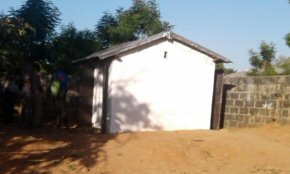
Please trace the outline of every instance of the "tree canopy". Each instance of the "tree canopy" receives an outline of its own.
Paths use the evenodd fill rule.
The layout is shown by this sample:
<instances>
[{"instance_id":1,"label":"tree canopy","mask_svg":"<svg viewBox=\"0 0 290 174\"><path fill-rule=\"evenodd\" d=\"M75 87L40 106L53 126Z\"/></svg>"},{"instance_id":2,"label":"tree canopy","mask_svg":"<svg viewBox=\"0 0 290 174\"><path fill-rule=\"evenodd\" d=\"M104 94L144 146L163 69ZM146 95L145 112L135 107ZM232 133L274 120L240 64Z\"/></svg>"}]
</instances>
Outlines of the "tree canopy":
<instances>
[{"instance_id":1,"label":"tree canopy","mask_svg":"<svg viewBox=\"0 0 290 174\"><path fill-rule=\"evenodd\" d=\"M129 9L125 10L121 8L116 10L116 16L106 11L96 26L97 39L102 43L102 47L106 48L110 46L128 41L132 41L141 38L150 36L158 33L163 31L167 31L171 30L173 26L166 21L162 21L159 9L157 4L155 0L143 1L145 0L133 0L133 4Z\"/></svg>"},{"instance_id":2,"label":"tree canopy","mask_svg":"<svg viewBox=\"0 0 290 174\"><path fill-rule=\"evenodd\" d=\"M59 24L60 20L59 15L60 17L60 12L56 6L54 6L52 2L47 0L27 0L25 4L22 5L20 9L13 11L12 12L13 15L20 18L23 18L25 22L29 23L34 29L34 32L30 33L31 35L31 40L39 43L46 42L52 39L53 34L55 30L55 27Z\"/></svg>"},{"instance_id":3,"label":"tree canopy","mask_svg":"<svg viewBox=\"0 0 290 174\"><path fill-rule=\"evenodd\" d=\"M225 63L217 63L216 66L216 70L224 70L222 71L226 74L231 74L236 72L237 71L231 68L226 68L224 64Z\"/></svg>"},{"instance_id":4,"label":"tree canopy","mask_svg":"<svg viewBox=\"0 0 290 174\"><path fill-rule=\"evenodd\" d=\"M264 41L261 42L259 49L260 49L259 52L256 52L251 49L252 50L249 50L250 57L249 59L249 63L254 67L253 71L254 75L256 73L261 73L265 75L275 75L276 73L271 63L275 58L275 52L276 54L275 45L272 43L267 43Z\"/></svg>"},{"instance_id":5,"label":"tree canopy","mask_svg":"<svg viewBox=\"0 0 290 174\"><path fill-rule=\"evenodd\" d=\"M25 23L23 19L1 14L0 17L0 75L3 76L14 76L18 73L20 72L20 66L24 64L25 60L21 58L24 57L25 53L22 48L23 48L23 43L27 40L28 36L27 33L29 32L33 32L33 28L27 23Z\"/></svg>"},{"instance_id":6,"label":"tree canopy","mask_svg":"<svg viewBox=\"0 0 290 174\"><path fill-rule=\"evenodd\" d=\"M28 0L17 10L12 10L11 13L14 17L23 19L25 23L28 23L33 29L33 31L27 33L28 38L24 44L23 48L26 53L23 58L28 62L38 62L47 63L51 58L51 43L54 37L55 31L55 27L59 24L60 20L60 13L57 7L54 6L51 1L45 0Z\"/></svg>"},{"instance_id":7,"label":"tree canopy","mask_svg":"<svg viewBox=\"0 0 290 174\"><path fill-rule=\"evenodd\" d=\"M109 47L112 39L113 39L112 30L118 26L118 24L117 20L111 13L107 12L105 12L100 20L96 26L96 36L99 41L102 45L103 48L105 48Z\"/></svg>"},{"instance_id":8,"label":"tree canopy","mask_svg":"<svg viewBox=\"0 0 290 174\"><path fill-rule=\"evenodd\" d=\"M60 34L54 38L53 45L53 55L54 59L52 61L53 69L56 69L57 67L61 67L67 70L68 72L73 73L72 65L70 63L72 60L80 58L92 53L99 49L100 45L96 40L96 38L95 33L89 30L84 30L78 31L75 26L71 23L71 24L62 27L61 30Z\"/></svg>"},{"instance_id":9,"label":"tree canopy","mask_svg":"<svg viewBox=\"0 0 290 174\"><path fill-rule=\"evenodd\" d=\"M75 72L72 68L70 62L75 59L81 58L95 52L123 42L130 41L153 35L160 32L171 30L172 26L167 22L162 20L158 5L155 0L132 0L132 6L127 9L120 8L116 9L115 14L106 11L97 23L94 31L88 30L79 30L72 24L61 27L57 32L56 27L61 23L60 16L61 14L57 7L49 0L26 0L20 8L15 10L11 9L9 14L0 14L0 59L1 67L0 72L2 77L8 74L12 74L12 69L15 74L20 74L21 67L25 64L32 64L36 62L41 64L49 70L54 70L59 67L65 68L70 72Z\"/></svg>"},{"instance_id":10,"label":"tree canopy","mask_svg":"<svg viewBox=\"0 0 290 174\"><path fill-rule=\"evenodd\" d=\"M285 35L285 38L286 44L289 48L290 46L290 33L289 33Z\"/></svg>"},{"instance_id":11,"label":"tree canopy","mask_svg":"<svg viewBox=\"0 0 290 174\"><path fill-rule=\"evenodd\" d=\"M286 45L289 47L290 47L290 33L287 33L285 36ZM288 1L290 4L290 0Z\"/></svg>"}]
</instances>

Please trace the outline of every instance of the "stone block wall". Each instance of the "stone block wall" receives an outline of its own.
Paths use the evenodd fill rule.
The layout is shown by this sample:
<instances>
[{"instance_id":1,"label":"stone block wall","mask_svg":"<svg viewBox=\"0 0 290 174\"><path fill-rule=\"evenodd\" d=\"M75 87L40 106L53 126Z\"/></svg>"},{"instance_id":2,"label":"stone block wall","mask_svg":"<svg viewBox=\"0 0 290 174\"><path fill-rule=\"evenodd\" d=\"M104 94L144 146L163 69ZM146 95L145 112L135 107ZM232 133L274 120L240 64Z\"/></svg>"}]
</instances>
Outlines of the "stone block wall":
<instances>
[{"instance_id":1,"label":"stone block wall","mask_svg":"<svg viewBox=\"0 0 290 174\"><path fill-rule=\"evenodd\" d=\"M225 76L224 81L224 99L223 103L224 115L224 128L233 127L250 127L265 124L273 123L286 124L290 124L290 76L257 76L237 77Z\"/></svg>"}]
</instances>

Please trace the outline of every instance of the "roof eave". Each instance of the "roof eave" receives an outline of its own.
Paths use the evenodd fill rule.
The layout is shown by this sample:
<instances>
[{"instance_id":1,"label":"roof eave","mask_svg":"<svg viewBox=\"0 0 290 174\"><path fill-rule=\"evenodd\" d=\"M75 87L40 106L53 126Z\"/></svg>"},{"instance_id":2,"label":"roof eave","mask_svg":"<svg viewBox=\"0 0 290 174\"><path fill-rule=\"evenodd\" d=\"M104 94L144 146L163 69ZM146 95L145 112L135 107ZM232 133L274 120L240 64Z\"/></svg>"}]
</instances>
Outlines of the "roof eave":
<instances>
[{"instance_id":1,"label":"roof eave","mask_svg":"<svg viewBox=\"0 0 290 174\"><path fill-rule=\"evenodd\" d=\"M174 40L179 42L190 47L191 48L196 50L214 59L214 62L219 63L221 62L226 63L230 63L232 62L228 59L204 47L181 36L170 31L166 31L168 32L163 32L147 38L140 40L133 41L124 43L92 54L84 58L78 59L71 62L73 63L77 63L88 60L97 58L97 60L103 60L110 57L115 57L117 56L125 53L138 48L163 39L172 40L170 41Z\"/></svg>"},{"instance_id":2,"label":"roof eave","mask_svg":"<svg viewBox=\"0 0 290 174\"><path fill-rule=\"evenodd\" d=\"M78 59L71 61L72 64L78 63L89 60L96 58L98 61L99 59L99 57L95 56L91 56L94 54L90 55L86 57Z\"/></svg>"},{"instance_id":3,"label":"roof eave","mask_svg":"<svg viewBox=\"0 0 290 174\"><path fill-rule=\"evenodd\" d=\"M186 45L204 54L205 54L214 59L214 63L215 62L221 63L219 62L227 63L231 63L231 61L225 57L220 55L219 54L204 47L183 37L174 33L171 33L173 39Z\"/></svg>"}]
</instances>

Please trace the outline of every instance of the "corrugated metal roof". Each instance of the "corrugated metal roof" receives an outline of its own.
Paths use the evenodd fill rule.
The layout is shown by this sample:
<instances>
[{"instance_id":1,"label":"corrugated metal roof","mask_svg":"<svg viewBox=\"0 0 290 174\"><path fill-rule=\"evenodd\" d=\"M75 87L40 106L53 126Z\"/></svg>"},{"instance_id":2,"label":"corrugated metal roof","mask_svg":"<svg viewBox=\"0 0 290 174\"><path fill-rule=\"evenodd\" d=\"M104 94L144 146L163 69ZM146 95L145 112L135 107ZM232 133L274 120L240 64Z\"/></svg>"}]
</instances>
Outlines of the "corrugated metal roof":
<instances>
[{"instance_id":1,"label":"corrugated metal roof","mask_svg":"<svg viewBox=\"0 0 290 174\"><path fill-rule=\"evenodd\" d=\"M175 33L170 31L171 32L164 32L145 38L140 39L135 41L127 42L114 46L98 52L92 54L86 57L72 61L72 63L77 63L88 60L95 59L101 60L112 57L115 57L126 52L130 51L134 49L137 49L148 44L150 44L163 39L166 40L171 40L179 42L195 50L207 55L212 58L217 62L219 62L230 63L231 61L225 57L218 54L204 47L185 38Z\"/></svg>"}]
</instances>

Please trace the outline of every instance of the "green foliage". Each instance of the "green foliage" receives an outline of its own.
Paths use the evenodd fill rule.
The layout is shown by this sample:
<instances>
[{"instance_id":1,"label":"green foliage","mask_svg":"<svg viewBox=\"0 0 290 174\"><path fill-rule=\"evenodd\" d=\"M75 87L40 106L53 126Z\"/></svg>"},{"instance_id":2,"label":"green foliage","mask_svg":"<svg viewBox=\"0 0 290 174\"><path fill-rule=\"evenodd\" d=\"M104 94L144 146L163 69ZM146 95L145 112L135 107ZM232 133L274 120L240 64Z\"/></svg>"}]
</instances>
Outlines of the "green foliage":
<instances>
[{"instance_id":1,"label":"green foliage","mask_svg":"<svg viewBox=\"0 0 290 174\"><path fill-rule=\"evenodd\" d=\"M249 63L253 66L253 70L248 74L255 75L276 75L275 69L271 64L275 58L275 53L276 53L275 49L275 45L272 43L269 44L263 41L261 42L259 49L260 49L259 53L252 50L253 49L249 50L249 56L250 54Z\"/></svg>"},{"instance_id":2,"label":"green foliage","mask_svg":"<svg viewBox=\"0 0 290 174\"><path fill-rule=\"evenodd\" d=\"M283 69L284 70L283 74L285 74L289 75L290 73L290 57L286 58L288 57L280 57L280 59L278 61L277 65ZM285 35L285 38L286 44L289 48L290 46L290 33L289 33ZM289 2L290 4L290 0L289 0Z\"/></svg>"},{"instance_id":3,"label":"green foliage","mask_svg":"<svg viewBox=\"0 0 290 174\"><path fill-rule=\"evenodd\" d=\"M20 9L11 11L12 15L18 18L21 18L33 28L33 32L28 32L27 35L29 36L25 43L23 43L23 48L26 53L24 59L31 64L33 62L42 62L42 64L46 64L50 61L51 57L51 47L52 47L51 43L54 37L55 27L59 24L60 20L60 13L57 7L54 6L50 1L44 0L27 0L21 7Z\"/></svg>"},{"instance_id":4,"label":"green foliage","mask_svg":"<svg viewBox=\"0 0 290 174\"><path fill-rule=\"evenodd\" d=\"M262 67L263 63L262 59L261 59L259 54L255 52L251 49L252 50L249 50L250 57L249 61L251 65L257 69L263 68Z\"/></svg>"},{"instance_id":5,"label":"green foliage","mask_svg":"<svg viewBox=\"0 0 290 174\"><path fill-rule=\"evenodd\" d=\"M270 64L275 58L275 53L276 53L275 49L275 45L272 43L268 44L265 42L263 40L260 46L260 54L262 58L263 63L268 64Z\"/></svg>"},{"instance_id":6,"label":"green foliage","mask_svg":"<svg viewBox=\"0 0 290 174\"><path fill-rule=\"evenodd\" d=\"M264 68L264 70L261 75L270 76L276 75L279 73L276 72L274 67L270 64Z\"/></svg>"},{"instance_id":7,"label":"green foliage","mask_svg":"<svg viewBox=\"0 0 290 174\"><path fill-rule=\"evenodd\" d=\"M112 30L118 26L118 23L116 18L111 14L107 12L106 11L96 26L96 35L101 44L103 48L107 48L109 47L111 42L113 39Z\"/></svg>"},{"instance_id":8,"label":"green foliage","mask_svg":"<svg viewBox=\"0 0 290 174\"><path fill-rule=\"evenodd\" d=\"M289 48L290 46L290 33L289 33L285 35L285 38L286 44ZM290 2L290 0L289 0L289 4Z\"/></svg>"},{"instance_id":9,"label":"green foliage","mask_svg":"<svg viewBox=\"0 0 290 174\"><path fill-rule=\"evenodd\" d=\"M115 16L107 12L103 16L96 26L97 39L102 43L102 47L106 48L110 46L128 41L132 41L141 38L153 35L163 31L168 31L172 29L172 26L167 22L161 20L161 15L155 0L151 0L147 1L143 0L134 0L133 4L130 8L126 10L122 9L117 9Z\"/></svg>"},{"instance_id":10,"label":"green foliage","mask_svg":"<svg viewBox=\"0 0 290 174\"><path fill-rule=\"evenodd\" d=\"M23 49L23 43L27 40L28 36L27 34L28 32L32 32L34 31L32 27L27 23L25 23L23 19L1 14L0 17L0 73L1 77L14 76L20 72L20 68L24 63L25 65L25 61L23 58L26 53Z\"/></svg>"},{"instance_id":11,"label":"green foliage","mask_svg":"<svg viewBox=\"0 0 290 174\"><path fill-rule=\"evenodd\" d=\"M289 33L287 34L286 34L285 38L286 44L289 48L290 46L290 33Z\"/></svg>"},{"instance_id":12,"label":"green foliage","mask_svg":"<svg viewBox=\"0 0 290 174\"><path fill-rule=\"evenodd\" d=\"M99 45L99 44L96 40L95 35L96 34L91 31L87 30L84 30L78 31L73 24L70 24L66 26L62 26L60 34L56 37L55 38L53 44L53 57L52 61L53 69L54 70L60 67L64 68L68 72L72 73L74 72L73 68L74 68L72 64L70 64L71 61L80 58L84 57L98 50L100 46Z\"/></svg>"},{"instance_id":13,"label":"green foliage","mask_svg":"<svg viewBox=\"0 0 290 174\"><path fill-rule=\"evenodd\" d=\"M51 40L55 27L59 24L60 20L59 15L60 17L60 13L57 7L54 6L50 1L42 0L27 0L25 4L23 4L19 10L13 11L12 10L12 14L18 17L22 18L28 23L35 29L35 32L30 34L32 41L41 43L46 41Z\"/></svg>"},{"instance_id":14,"label":"green foliage","mask_svg":"<svg viewBox=\"0 0 290 174\"><path fill-rule=\"evenodd\" d=\"M22 6L17 10L12 9L9 15L0 14L0 71L1 75L16 74L20 75L24 65L31 65L36 62L40 63L43 72L52 71L60 67L66 69L68 73L72 73L76 72L73 66L69 63L75 59L81 58L101 49L107 48L116 44L134 40L144 37L150 36L157 33L170 30L172 27L168 22L162 21L159 9L155 0L133 0L132 6L126 10L119 8L114 16L106 11L96 26L95 32L88 30L77 30L73 24L62 27L60 33L55 33L55 28L60 22L60 11L48 0L26 0Z\"/></svg>"},{"instance_id":15,"label":"green foliage","mask_svg":"<svg viewBox=\"0 0 290 174\"><path fill-rule=\"evenodd\" d=\"M259 75L259 73L257 69L253 68L254 69L250 69L247 73L248 76L255 76Z\"/></svg>"},{"instance_id":16,"label":"green foliage","mask_svg":"<svg viewBox=\"0 0 290 174\"><path fill-rule=\"evenodd\" d=\"M249 76L271 76L278 75L280 74L276 72L275 68L271 65L270 65L266 67L265 67L263 71L259 71L256 69L255 68L250 70L247 74Z\"/></svg>"},{"instance_id":17,"label":"green foliage","mask_svg":"<svg viewBox=\"0 0 290 174\"><path fill-rule=\"evenodd\" d=\"M217 70L223 70L225 68L223 63L217 63L215 66Z\"/></svg>"},{"instance_id":18,"label":"green foliage","mask_svg":"<svg viewBox=\"0 0 290 174\"><path fill-rule=\"evenodd\" d=\"M136 38L144 37L156 34L162 31L166 31L171 29L168 23L167 22L163 22L159 19L161 18L160 12L157 5L155 0L150 0L146 3L145 1L141 0L134 0L133 3L132 7L131 7L118 15L119 20L120 22L120 26L127 26L133 29L133 33L130 34L133 34Z\"/></svg>"},{"instance_id":19,"label":"green foliage","mask_svg":"<svg viewBox=\"0 0 290 174\"><path fill-rule=\"evenodd\" d=\"M280 74L286 75L290 75L290 57L280 56L279 59L277 59L275 66L281 69L281 73Z\"/></svg>"},{"instance_id":20,"label":"green foliage","mask_svg":"<svg viewBox=\"0 0 290 174\"><path fill-rule=\"evenodd\" d=\"M231 68L226 68L223 63L217 63L216 66L216 70L223 70L225 74L231 74L236 72L237 71Z\"/></svg>"},{"instance_id":21,"label":"green foliage","mask_svg":"<svg viewBox=\"0 0 290 174\"><path fill-rule=\"evenodd\" d=\"M2 14L0 17L0 46L1 76L15 76L20 75L25 68L23 67L28 67L34 63L38 62L42 64L42 70L45 71L45 67L49 64L49 61L51 56L52 40L54 36L54 29L58 24L60 20L59 17L60 14L58 10L50 1L40 0L28 0L17 10L11 9L9 14L7 15Z\"/></svg>"}]
</instances>

